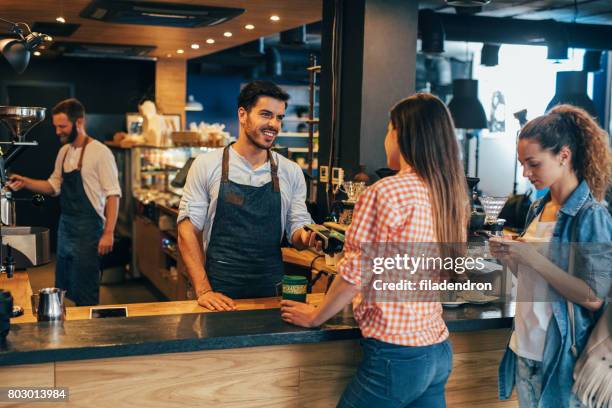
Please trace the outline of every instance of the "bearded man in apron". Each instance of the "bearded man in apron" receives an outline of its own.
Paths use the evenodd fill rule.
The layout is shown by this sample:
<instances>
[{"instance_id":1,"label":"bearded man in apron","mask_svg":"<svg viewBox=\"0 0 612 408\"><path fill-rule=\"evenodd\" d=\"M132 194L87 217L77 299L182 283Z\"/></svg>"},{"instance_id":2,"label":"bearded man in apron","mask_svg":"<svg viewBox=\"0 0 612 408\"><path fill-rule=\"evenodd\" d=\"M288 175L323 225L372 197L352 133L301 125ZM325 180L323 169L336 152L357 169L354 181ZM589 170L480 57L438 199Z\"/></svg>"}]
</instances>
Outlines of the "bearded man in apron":
<instances>
[{"instance_id":1,"label":"bearded man in apron","mask_svg":"<svg viewBox=\"0 0 612 408\"><path fill-rule=\"evenodd\" d=\"M281 128L289 95L276 85L268 81L253 81L244 87L238 98L239 137L236 143L219 150L198 156L190 168L179 208L178 226L180 251L200 305L212 310L234 310L234 299L276 296L276 288L284 274L281 247L283 232L294 247L302 249L315 245L315 236L302 227L313 222L306 208L306 185L302 170L297 164L270 150ZM204 254L198 238L202 237Z\"/></svg>"},{"instance_id":2,"label":"bearded man in apron","mask_svg":"<svg viewBox=\"0 0 612 408\"><path fill-rule=\"evenodd\" d=\"M114 231L117 219L121 192L118 179L118 172L114 157L108 147L87 135L85 128L85 111L83 106L77 99L67 99L55 106L52 111L54 125L62 146L56 158L54 170L48 180L38 180L15 174L11 175L9 187L14 190L25 188L35 192L50 195L59 195L61 209L58 233L55 286L67 291L66 296L78 306L98 305L99 301L100 257L112 251Z\"/></svg>"}]
</instances>

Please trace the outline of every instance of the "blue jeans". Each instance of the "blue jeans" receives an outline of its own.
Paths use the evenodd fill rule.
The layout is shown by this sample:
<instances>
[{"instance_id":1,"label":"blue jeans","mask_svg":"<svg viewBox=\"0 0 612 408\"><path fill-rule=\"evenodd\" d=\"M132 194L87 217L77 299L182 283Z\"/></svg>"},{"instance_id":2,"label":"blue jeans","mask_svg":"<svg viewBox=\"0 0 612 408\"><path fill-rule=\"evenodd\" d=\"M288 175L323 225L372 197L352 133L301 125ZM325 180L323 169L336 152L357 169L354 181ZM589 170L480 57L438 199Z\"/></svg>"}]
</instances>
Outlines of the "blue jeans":
<instances>
[{"instance_id":1,"label":"blue jeans","mask_svg":"<svg viewBox=\"0 0 612 408\"><path fill-rule=\"evenodd\" d=\"M362 340L363 359L356 374L345 390L338 404L339 408L385 408L389 407L434 408L445 407L445 386L452 368L452 347L448 340L438 344L420 347L412 347L395 345L368 338Z\"/></svg>"},{"instance_id":2,"label":"blue jeans","mask_svg":"<svg viewBox=\"0 0 612 408\"><path fill-rule=\"evenodd\" d=\"M519 403L519 408L537 408L541 407L546 408L541 402L541 396L543 375L542 362L537 361L517 356L516 381L516 386ZM572 394L568 403L568 408L582 408L585 406Z\"/></svg>"}]
</instances>

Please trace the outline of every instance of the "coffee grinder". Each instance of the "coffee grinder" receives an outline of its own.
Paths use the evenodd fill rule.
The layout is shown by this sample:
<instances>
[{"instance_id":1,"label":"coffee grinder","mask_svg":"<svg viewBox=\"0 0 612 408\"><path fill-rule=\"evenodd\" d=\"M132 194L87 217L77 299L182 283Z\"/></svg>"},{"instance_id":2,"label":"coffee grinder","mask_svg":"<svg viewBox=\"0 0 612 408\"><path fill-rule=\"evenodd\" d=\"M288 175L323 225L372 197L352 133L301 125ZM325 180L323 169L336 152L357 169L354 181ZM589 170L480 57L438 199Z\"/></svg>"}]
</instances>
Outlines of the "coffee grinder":
<instances>
[{"instance_id":1,"label":"coffee grinder","mask_svg":"<svg viewBox=\"0 0 612 408\"><path fill-rule=\"evenodd\" d=\"M0 258L2 262L0 273L6 273L7 278L12 278L16 267L40 265L50 261L49 246L49 229L41 227L16 226L15 211L15 199L12 193L6 186L8 180L7 173L9 167L26 147L39 145L36 141L27 141L26 136L28 132L45 118L45 108L35 107L0 106L0 121L9 129L10 137L8 141L0 141L0 189L1 193L0 210ZM23 309L15 305L13 309L13 316L23 313ZM34 195L33 203L40 205L43 201L39 195Z\"/></svg>"}]
</instances>

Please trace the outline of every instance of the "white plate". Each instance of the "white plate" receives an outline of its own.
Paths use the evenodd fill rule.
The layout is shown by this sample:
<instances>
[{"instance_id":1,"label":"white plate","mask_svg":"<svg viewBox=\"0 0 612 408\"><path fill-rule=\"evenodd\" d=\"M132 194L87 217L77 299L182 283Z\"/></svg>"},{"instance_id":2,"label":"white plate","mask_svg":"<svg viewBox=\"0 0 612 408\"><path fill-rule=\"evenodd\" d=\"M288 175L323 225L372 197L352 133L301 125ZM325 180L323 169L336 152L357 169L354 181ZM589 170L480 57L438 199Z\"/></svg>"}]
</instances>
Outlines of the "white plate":
<instances>
[{"instance_id":1,"label":"white plate","mask_svg":"<svg viewBox=\"0 0 612 408\"><path fill-rule=\"evenodd\" d=\"M443 307L450 308L456 308L464 304L469 303L464 300L458 300L456 301L451 301L441 302Z\"/></svg>"}]
</instances>

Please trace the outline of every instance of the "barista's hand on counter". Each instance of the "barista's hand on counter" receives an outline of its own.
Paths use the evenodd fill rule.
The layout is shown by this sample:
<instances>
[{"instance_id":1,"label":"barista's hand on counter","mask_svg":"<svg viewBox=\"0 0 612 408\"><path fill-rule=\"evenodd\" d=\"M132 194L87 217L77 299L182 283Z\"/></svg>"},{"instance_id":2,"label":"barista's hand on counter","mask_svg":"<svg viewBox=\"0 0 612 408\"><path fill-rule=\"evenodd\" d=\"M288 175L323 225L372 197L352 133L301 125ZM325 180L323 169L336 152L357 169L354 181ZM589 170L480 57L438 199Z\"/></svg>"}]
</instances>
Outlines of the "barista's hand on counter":
<instances>
[{"instance_id":1,"label":"barista's hand on counter","mask_svg":"<svg viewBox=\"0 0 612 408\"><path fill-rule=\"evenodd\" d=\"M284 321L299 326L309 328L318 326L315 321L317 316L317 309L313 306L309 304L288 300L281 300L281 316Z\"/></svg>"},{"instance_id":2,"label":"barista's hand on counter","mask_svg":"<svg viewBox=\"0 0 612 408\"><path fill-rule=\"evenodd\" d=\"M215 311L232 311L237 309L232 299L219 292L215 292L211 290L203 292L197 299L198 304L210 310Z\"/></svg>"},{"instance_id":3,"label":"barista's hand on counter","mask_svg":"<svg viewBox=\"0 0 612 408\"><path fill-rule=\"evenodd\" d=\"M114 241L114 236L112 232L108 232L104 231L99 241L98 246L98 254L101 256L105 255L111 252L113 247Z\"/></svg>"},{"instance_id":4,"label":"barista's hand on counter","mask_svg":"<svg viewBox=\"0 0 612 408\"><path fill-rule=\"evenodd\" d=\"M10 181L5 185L13 191L18 191L25 187L27 182L27 177L21 176L22 175L13 174L8 177Z\"/></svg>"}]
</instances>

